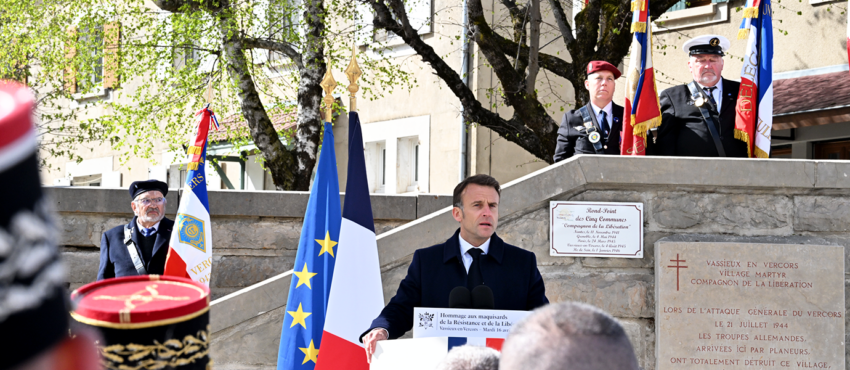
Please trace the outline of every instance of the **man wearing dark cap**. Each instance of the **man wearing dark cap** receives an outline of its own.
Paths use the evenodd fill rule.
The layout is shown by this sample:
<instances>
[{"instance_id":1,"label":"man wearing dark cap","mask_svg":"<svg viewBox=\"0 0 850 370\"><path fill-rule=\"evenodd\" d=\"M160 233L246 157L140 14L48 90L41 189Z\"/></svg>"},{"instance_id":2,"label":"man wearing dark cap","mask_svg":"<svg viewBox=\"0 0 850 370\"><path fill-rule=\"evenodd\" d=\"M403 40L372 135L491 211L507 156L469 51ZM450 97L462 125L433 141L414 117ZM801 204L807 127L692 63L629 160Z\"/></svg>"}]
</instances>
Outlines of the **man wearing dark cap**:
<instances>
[{"instance_id":1,"label":"man wearing dark cap","mask_svg":"<svg viewBox=\"0 0 850 370\"><path fill-rule=\"evenodd\" d=\"M129 224L115 227L103 233L101 242L100 255L100 263L97 280L118 277L151 274L162 275L168 250L168 246L174 222L169 219L165 218L166 196L168 191L167 184L158 180L134 181L130 186L131 207L135 215Z\"/></svg>"},{"instance_id":2,"label":"man wearing dark cap","mask_svg":"<svg viewBox=\"0 0 850 370\"><path fill-rule=\"evenodd\" d=\"M584 85L590 94L590 103L578 109L565 113L560 125L554 159L557 162L577 154L609 154L616 155L620 153L620 135L623 113L623 107L613 103L612 100L615 89L615 80L620 77L621 73L615 66L605 61L591 61L587 67L587 78Z\"/></svg>"},{"instance_id":3,"label":"man wearing dark cap","mask_svg":"<svg viewBox=\"0 0 850 370\"><path fill-rule=\"evenodd\" d=\"M0 81L0 177L0 192L7 194L0 209L0 305L0 369L31 370L53 370L100 369L99 358L95 347L96 333L82 329L75 337L68 336L69 324L65 270L65 266L60 259L57 243L59 233L50 202L45 198L40 184L37 151L37 136L31 121L34 98L27 87L16 83Z\"/></svg>"},{"instance_id":4,"label":"man wearing dark cap","mask_svg":"<svg viewBox=\"0 0 850 370\"><path fill-rule=\"evenodd\" d=\"M664 90L660 95L660 105L662 116L662 123L657 132L657 141L652 145L654 154L672 156L730 157L747 157L747 144L734 138L735 106L740 84L720 77L724 64L723 55L731 44L725 37L717 35L703 35L684 42L683 49L689 53L688 66L693 78L691 82Z\"/></svg>"}]
</instances>

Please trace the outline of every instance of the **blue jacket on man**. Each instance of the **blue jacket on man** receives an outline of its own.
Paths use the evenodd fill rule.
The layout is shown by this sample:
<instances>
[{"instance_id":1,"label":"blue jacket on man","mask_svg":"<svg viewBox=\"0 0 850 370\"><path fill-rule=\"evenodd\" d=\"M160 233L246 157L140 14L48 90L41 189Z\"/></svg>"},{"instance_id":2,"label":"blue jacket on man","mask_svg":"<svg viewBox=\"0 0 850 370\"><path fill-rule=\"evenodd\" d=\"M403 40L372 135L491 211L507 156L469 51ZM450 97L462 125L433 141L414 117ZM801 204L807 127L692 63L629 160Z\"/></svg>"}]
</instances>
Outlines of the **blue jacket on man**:
<instances>
[{"instance_id":1,"label":"blue jacket on man","mask_svg":"<svg viewBox=\"0 0 850 370\"><path fill-rule=\"evenodd\" d=\"M396 294L373 322L371 326L361 337L375 328L386 328L390 339L399 338L413 327L413 307L448 307L449 296L452 289L458 286L466 286L467 274L460 254L459 229L444 243L415 251L407 275L400 284ZM488 254L482 256L480 264L484 284L493 290L495 309L502 310L531 310L548 303L542 278L537 266L535 255L531 252L506 243L494 233L491 237Z\"/></svg>"},{"instance_id":2,"label":"blue jacket on man","mask_svg":"<svg viewBox=\"0 0 850 370\"><path fill-rule=\"evenodd\" d=\"M117 226L103 233L101 241L100 254L100 262L97 281L113 277L134 276L138 275L124 241L124 231L137 225L135 215L128 225ZM168 251L168 246L172 231L174 222L167 218L163 218L160 222L156 232L156 238L150 260L145 260L139 243L140 233L137 226L131 235L137 252L142 259L148 274L154 274L161 275L164 271L165 262Z\"/></svg>"}]
</instances>

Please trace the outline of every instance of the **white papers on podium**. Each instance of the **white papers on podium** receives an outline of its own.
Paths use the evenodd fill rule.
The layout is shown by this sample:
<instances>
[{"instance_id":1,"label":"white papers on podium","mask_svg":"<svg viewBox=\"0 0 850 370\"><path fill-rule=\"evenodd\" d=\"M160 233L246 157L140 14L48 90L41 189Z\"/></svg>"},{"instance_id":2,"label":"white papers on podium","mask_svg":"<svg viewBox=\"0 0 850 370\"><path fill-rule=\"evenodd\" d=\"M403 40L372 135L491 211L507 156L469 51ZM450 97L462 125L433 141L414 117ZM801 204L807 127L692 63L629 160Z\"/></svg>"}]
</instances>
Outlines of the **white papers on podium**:
<instances>
[{"instance_id":1,"label":"white papers on podium","mask_svg":"<svg viewBox=\"0 0 850 370\"><path fill-rule=\"evenodd\" d=\"M448 337L435 337L433 338L423 338L388 340L378 341L372 359L370 370L395 370L399 369L414 370L434 370L445 357L448 351Z\"/></svg>"},{"instance_id":2,"label":"white papers on podium","mask_svg":"<svg viewBox=\"0 0 850 370\"><path fill-rule=\"evenodd\" d=\"M528 311L465 309L433 308L415 307L414 312L413 338L435 337L496 338L506 338L512 326L531 313Z\"/></svg>"}]
</instances>

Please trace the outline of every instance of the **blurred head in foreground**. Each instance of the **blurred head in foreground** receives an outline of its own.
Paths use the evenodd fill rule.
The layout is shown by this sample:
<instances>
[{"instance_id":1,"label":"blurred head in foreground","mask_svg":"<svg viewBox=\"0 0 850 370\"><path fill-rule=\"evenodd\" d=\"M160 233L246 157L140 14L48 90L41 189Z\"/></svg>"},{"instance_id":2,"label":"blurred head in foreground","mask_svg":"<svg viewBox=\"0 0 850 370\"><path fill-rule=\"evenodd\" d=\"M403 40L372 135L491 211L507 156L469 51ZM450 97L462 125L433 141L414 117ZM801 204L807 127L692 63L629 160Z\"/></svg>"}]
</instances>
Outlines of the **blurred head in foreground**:
<instances>
[{"instance_id":1,"label":"blurred head in foreground","mask_svg":"<svg viewBox=\"0 0 850 370\"><path fill-rule=\"evenodd\" d=\"M44 199L38 172L36 133L32 124L33 95L27 87L13 82L0 81L0 193L5 194L0 211L0 334L0 369L100 369L99 360L94 344L96 336L92 331L82 331L74 336L69 336L69 311L64 284L66 279L64 266L60 260L57 245L58 232L49 203Z\"/></svg>"},{"instance_id":2,"label":"blurred head in foreground","mask_svg":"<svg viewBox=\"0 0 850 370\"><path fill-rule=\"evenodd\" d=\"M467 345L463 345L451 349L445 359L438 366L436 370L498 370L499 360L499 352L491 348L479 346Z\"/></svg>"},{"instance_id":3,"label":"blurred head in foreground","mask_svg":"<svg viewBox=\"0 0 850 370\"><path fill-rule=\"evenodd\" d=\"M612 317L603 311L593 306L579 303L565 302L545 306L536 310L529 316L513 327L502 348L500 364L500 370L552 370L556 369L573 370L639 370L638 364L632 346L621 325Z\"/></svg>"}]
</instances>

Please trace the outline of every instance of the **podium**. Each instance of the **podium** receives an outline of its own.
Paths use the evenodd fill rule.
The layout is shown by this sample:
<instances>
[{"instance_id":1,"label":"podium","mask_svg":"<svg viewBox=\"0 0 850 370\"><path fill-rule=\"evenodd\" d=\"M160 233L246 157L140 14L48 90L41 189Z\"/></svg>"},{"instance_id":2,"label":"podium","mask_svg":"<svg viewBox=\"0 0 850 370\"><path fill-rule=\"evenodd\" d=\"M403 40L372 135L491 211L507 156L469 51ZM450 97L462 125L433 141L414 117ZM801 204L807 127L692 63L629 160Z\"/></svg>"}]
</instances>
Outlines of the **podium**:
<instances>
[{"instance_id":1,"label":"podium","mask_svg":"<svg viewBox=\"0 0 850 370\"><path fill-rule=\"evenodd\" d=\"M489 347L499 350L511 327L531 312L524 311L432 308L414 308L414 338L381 341L377 342L376 350L372 358L370 370L404 369L417 370L433 370L445 357L452 347L464 345L476 345Z\"/></svg>"}]
</instances>

